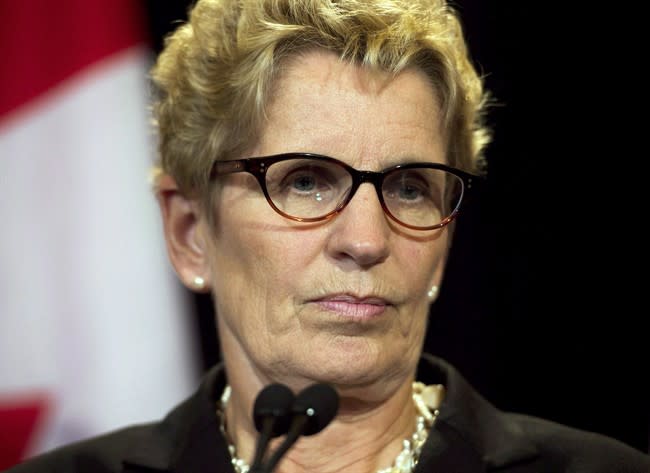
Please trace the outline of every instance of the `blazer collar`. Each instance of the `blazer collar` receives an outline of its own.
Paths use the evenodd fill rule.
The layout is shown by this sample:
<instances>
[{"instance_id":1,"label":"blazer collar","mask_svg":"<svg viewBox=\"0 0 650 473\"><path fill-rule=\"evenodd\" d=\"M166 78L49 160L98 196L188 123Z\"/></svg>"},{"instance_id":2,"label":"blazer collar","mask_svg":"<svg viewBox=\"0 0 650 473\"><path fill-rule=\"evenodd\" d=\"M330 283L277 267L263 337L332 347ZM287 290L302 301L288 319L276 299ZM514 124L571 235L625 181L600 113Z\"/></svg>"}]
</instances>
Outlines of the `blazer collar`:
<instances>
[{"instance_id":1,"label":"blazer collar","mask_svg":"<svg viewBox=\"0 0 650 473\"><path fill-rule=\"evenodd\" d=\"M527 440L517 424L481 397L453 367L443 360L429 355L423 355L418 370L418 380L427 384L442 383L446 388L446 396L440 408L440 413L424 447L416 472L437 471L453 471L457 473L482 472L538 456L538 451L534 444ZM216 473L233 472L226 442L221 433L216 413L216 403L226 383L223 367L220 363L208 371L196 393L175 409L161 422L144 431L140 440L136 442L124 460L124 472L142 471L143 467L150 470L190 473Z\"/></svg>"},{"instance_id":2,"label":"blazer collar","mask_svg":"<svg viewBox=\"0 0 650 473\"><path fill-rule=\"evenodd\" d=\"M435 471L476 472L499 468L521 461L539 456L538 448L530 441L511 417L498 410L480 395L460 374L453 366L439 358L424 354L418 369L418 379L428 384L441 383L446 387L446 395L440 407L440 413L425 445L416 472Z\"/></svg>"}]
</instances>

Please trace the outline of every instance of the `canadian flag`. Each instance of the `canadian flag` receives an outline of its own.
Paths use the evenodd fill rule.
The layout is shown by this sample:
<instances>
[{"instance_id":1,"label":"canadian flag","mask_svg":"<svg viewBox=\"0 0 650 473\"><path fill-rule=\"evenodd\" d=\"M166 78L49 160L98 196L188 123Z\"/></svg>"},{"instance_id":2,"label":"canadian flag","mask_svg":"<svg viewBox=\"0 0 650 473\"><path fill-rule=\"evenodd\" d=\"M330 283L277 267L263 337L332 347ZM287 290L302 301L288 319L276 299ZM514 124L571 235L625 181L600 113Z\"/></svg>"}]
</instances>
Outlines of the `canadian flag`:
<instances>
[{"instance_id":1,"label":"canadian flag","mask_svg":"<svg viewBox=\"0 0 650 473\"><path fill-rule=\"evenodd\" d=\"M146 74L151 62L141 15L134 0L0 0L0 295L0 470L28 457L63 444L133 423L158 419L192 390L199 372L189 331L189 306L166 258L159 215L147 178L155 148L148 123Z\"/></svg>"}]
</instances>

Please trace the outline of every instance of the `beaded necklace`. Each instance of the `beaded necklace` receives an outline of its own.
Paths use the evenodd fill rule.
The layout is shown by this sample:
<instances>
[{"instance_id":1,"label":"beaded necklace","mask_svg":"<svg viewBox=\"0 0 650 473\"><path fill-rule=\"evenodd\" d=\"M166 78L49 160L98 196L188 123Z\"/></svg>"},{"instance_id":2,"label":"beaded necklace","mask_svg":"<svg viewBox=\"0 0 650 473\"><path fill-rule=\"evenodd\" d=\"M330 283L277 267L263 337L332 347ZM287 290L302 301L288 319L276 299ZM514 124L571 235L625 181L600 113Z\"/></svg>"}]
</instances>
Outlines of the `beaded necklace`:
<instances>
[{"instance_id":1,"label":"beaded necklace","mask_svg":"<svg viewBox=\"0 0 650 473\"><path fill-rule=\"evenodd\" d=\"M377 473L412 473L419 460L421 450L427 439L429 431L439 414L439 407L445 394L444 385L425 385L420 382L413 382L412 387L412 398L417 411L415 422L415 430L410 439L404 439L402 451L398 454L391 466L377 471ZM247 462L237 456L236 448L227 432L225 418L225 410L231 394L231 387L227 385L222 394L217 411L220 422L221 431L227 441L232 464L236 473L248 473L250 468Z\"/></svg>"}]
</instances>

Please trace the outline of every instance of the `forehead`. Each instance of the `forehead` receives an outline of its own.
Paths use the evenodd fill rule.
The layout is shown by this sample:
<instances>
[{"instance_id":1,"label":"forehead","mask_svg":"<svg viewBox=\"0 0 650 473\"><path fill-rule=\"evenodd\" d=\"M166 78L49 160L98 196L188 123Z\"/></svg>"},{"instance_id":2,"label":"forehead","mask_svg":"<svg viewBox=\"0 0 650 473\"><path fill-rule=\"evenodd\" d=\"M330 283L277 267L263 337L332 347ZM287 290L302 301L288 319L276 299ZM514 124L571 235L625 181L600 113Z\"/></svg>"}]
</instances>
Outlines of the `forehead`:
<instances>
[{"instance_id":1,"label":"forehead","mask_svg":"<svg viewBox=\"0 0 650 473\"><path fill-rule=\"evenodd\" d=\"M382 165L390 164L387 160L410 160L444 161L445 143L441 132L439 104L434 89L424 73L413 68L394 75L370 70L361 66L341 61L333 52L312 51L284 62L267 109L267 120L262 130L257 150L261 155L295 151L312 152L330 155L356 165L366 163L374 166L379 158Z\"/></svg>"}]
</instances>

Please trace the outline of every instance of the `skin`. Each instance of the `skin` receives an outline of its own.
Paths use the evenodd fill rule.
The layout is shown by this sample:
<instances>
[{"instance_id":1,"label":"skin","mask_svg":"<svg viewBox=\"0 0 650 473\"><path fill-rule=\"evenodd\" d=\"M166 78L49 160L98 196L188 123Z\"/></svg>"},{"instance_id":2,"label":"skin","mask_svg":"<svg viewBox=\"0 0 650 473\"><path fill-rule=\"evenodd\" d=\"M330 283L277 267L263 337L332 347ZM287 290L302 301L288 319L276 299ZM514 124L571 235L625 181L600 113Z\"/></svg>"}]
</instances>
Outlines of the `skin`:
<instances>
[{"instance_id":1,"label":"skin","mask_svg":"<svg viewBox=\"0 0 650 473\"><path fill-rule=\"evenodd\" d=\"M296 392L315 381L333 384L342 398L338 417L318 436L301 439L280 464L279 471L375 471L390 464L401 449L401 442L413 433L415 412L409 395L423 341L431 298L426 295L432 285L440 285L448 249L447 229L424 232L407 230L385 217L373 186L362 185L346 209L333 220L314 224L294 223L272 211L253 177L244 173L225 176L215 210L216 226L209 229L197 203L181 196L169 175L161 179L159 196L170 258L179 276L189 286L196 275L203 277L215 297L220 340L233 394L227 412L228 428L242 458L251 458L257 434L250 420L251 405L260 389L271 382L284 382ZM258 156L301 151L329 155L360 169L377 171L401 162L445 162L445 140L440 130L438 106L433 88L420 71L408 69L393 78L344 63L328 52L311 51L286 63L267 111L269 116L258 141L246 156Z\"/></svg>"}]
</instances>

